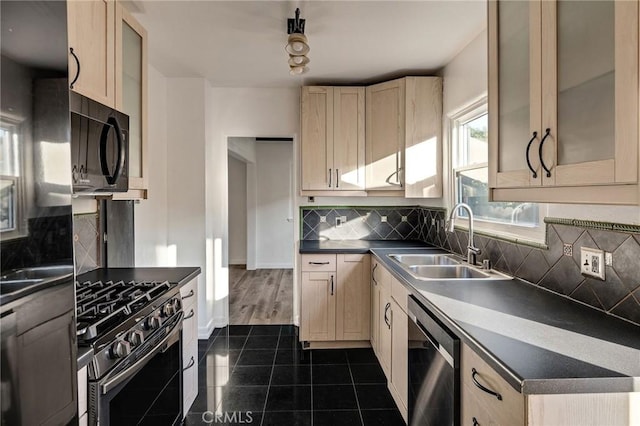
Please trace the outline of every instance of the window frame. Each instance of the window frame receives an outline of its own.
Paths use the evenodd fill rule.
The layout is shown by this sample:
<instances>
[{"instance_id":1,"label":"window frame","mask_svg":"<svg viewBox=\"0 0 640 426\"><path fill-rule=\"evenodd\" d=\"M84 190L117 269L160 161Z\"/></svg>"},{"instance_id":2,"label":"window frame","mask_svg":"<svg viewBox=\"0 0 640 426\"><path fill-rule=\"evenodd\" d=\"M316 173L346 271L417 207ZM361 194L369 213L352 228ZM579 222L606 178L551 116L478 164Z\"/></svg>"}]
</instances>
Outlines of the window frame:
<instances>
[{"instance_id":1,"label":"window frame","mask_svg":"<svg viewBox=\"0 0 640 426\"><path fill-rule=\"evenodd\" d=\"M459 139L461 126L485 114L489 114L487 97L485 96L448 115L447 120L450 145L450 153L449 158L451 171L449 180L450 190L448 195L450 210L458 203L459 196L458 173L464 171L473 170L488 167L488 162L478 163L462 166L457 166L460 162L459 158L466 158L468 154ZM530 243L537 245L546 243L546 227L544 221L548 208L546 204L537 203L538 207L538 226L533 226L522 224L511 224L474 217L474 230L479 234L483 234L493 237ZM468 230L468 221L462 220L457 220L455 225L456 229Z\"/></svg>"},{"instance_id":2,"label":"window frame","mask_svg":"<svg viewBox=\"0 0 640 426\"><path fill-rule=\"evenodd\" d=\"M1 175L0 178L4 181L11 181L14 188L14 197L12 207L14 218L13 227L0 231L0 240L5 241L26 237L28 235L27 226L27 220L25 216L26 210L24 164L24 157L25 153L20 149L20 142L24 144L24 140L18 140L18 146L17 157L12 167L13 171L13 175ZM0 127L9 131L13 138L24 138L23 120L4 113L0 117Z\"/></svg>"}]
</instances>

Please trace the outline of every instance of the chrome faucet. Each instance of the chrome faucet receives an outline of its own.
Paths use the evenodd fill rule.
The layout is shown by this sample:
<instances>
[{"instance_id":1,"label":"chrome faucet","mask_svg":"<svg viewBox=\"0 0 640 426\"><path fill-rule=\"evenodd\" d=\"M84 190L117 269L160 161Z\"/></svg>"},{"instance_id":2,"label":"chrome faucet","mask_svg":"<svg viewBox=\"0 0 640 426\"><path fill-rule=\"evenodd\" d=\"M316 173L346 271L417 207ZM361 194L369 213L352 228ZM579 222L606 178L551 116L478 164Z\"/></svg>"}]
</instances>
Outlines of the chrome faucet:
<instances>
[{"instance_id":1,"label":"chrome faucet","mask_svg":"<svg viewBox=\"0 0 640 426\"><path fill-rule=\"evenodd\" d=\"M464 209L468 212L469 221L467 255L467 262L472 265L476 265L476 255L481 254L481 249L477 248L474 243L473 222L474 217L471 208L468 204L464 203L457 203L451 211L448 222L446 227L446 231L452 233L454 232L454 220L456 216L456 213L460 207Z\"/></svg>"}]
</instances>

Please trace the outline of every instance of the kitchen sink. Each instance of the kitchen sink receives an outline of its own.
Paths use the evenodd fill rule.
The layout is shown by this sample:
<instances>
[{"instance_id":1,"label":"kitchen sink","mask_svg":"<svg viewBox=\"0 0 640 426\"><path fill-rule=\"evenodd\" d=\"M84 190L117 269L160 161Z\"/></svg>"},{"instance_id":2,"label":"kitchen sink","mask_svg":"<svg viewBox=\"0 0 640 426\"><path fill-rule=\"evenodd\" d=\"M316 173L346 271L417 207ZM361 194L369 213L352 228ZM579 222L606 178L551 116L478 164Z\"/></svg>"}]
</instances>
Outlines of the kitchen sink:
<instances>
[{"instance_id":1,"label":"kitchen sink","mask_svg":"<svg viewBox=\"0 0 640 426\"><path fill-rule=\"evenodd\" d=\"M0 284L9 281L20 281L43 280L41 281L62 277L73 273L73 267L64 265L66 266L57 266L37 267L23 268L14 270L0 276Z\"/></svg>"},{"instance_id":2,"label":"kitchen sink","mask_svg":"<svg viewBox=\"0 0 640 426\"><path fill-rule=\"evenodd\" d=\"M414 254L410 255L390 255L391 258L404 265L423 265L427 266L450 265L459 265L462 261L457 259L452 255L434 254Z\"/></svg>"},{"instance_id":3,"label":"kitchen sink","mask_svg":"<svg viewBox=\"0 0 640 426\"><path fill-rule=\"evenodd\" d=\"M422 254L400 255L393 254L388 256L395 261L415 278L421 280L509 280L513 278L494 270L487 270L478 268L464 263L464 260L454 255L446 254Z\"/></svg>"}]
</instances>

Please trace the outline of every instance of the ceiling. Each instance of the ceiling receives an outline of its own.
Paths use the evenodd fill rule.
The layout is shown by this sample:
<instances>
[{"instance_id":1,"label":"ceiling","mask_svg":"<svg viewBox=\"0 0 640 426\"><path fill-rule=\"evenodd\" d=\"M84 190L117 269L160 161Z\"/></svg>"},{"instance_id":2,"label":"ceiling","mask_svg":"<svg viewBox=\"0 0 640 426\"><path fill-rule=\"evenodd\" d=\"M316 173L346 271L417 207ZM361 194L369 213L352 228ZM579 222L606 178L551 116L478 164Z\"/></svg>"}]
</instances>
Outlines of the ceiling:
<instances>
[{"instance_id":1,"label":"ceiling","mask_svg":"<svg viewBox=\"0 0 640 426\"><path fill-rule=\"evenodd\" d=\"M125 3L148 31L149 62L167 77L204 77L217 87L297 87L304 84L369 84L398 76L428 74L439 70L486 27L486 0L396 1L329 1L325 0L289 1L184 1L129 1ZM289 76L285 47L287 38L286 21L293 17L296 6L301 8L301 18L306 19L305 33L311 46L309 72L301 76Z\"/></svg>"}]
</instances>

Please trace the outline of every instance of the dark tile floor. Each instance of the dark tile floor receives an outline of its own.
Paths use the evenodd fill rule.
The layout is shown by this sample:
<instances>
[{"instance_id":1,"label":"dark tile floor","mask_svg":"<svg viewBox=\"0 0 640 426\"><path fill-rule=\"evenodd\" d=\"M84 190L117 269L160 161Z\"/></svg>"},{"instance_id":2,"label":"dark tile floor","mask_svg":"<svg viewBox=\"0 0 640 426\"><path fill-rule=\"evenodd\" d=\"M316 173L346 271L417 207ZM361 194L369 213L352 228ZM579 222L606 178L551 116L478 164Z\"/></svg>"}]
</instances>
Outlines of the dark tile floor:
<instances>
[{"instance_id":1,"label":"dark tile floor","mask_svg":"<svg viewBox=\"0 0 640 426\"><path fill-rule=\"evenodd\" d=\"M296 326L262 325L258 326L233 326L215 331L209 341L199 340L199 394L186 418L185 425L222 424L249 424L269 426L312 425L316 426L363 425L405 425L387 388L385 377L372 349L322 350L302 351L298 343Z\"/></svg>"}]
</instances>

